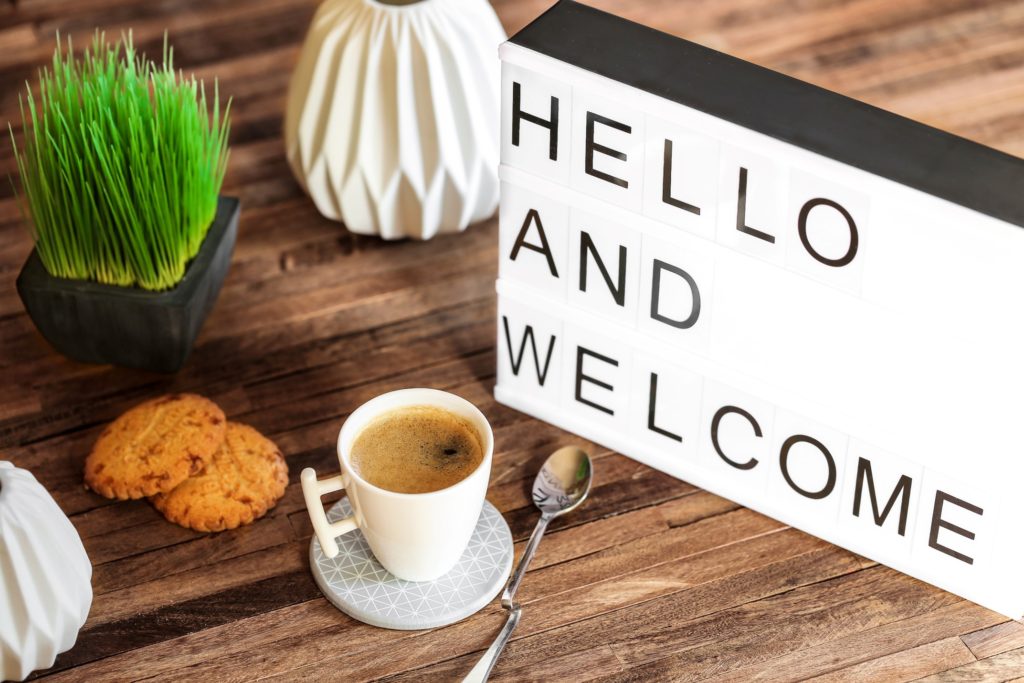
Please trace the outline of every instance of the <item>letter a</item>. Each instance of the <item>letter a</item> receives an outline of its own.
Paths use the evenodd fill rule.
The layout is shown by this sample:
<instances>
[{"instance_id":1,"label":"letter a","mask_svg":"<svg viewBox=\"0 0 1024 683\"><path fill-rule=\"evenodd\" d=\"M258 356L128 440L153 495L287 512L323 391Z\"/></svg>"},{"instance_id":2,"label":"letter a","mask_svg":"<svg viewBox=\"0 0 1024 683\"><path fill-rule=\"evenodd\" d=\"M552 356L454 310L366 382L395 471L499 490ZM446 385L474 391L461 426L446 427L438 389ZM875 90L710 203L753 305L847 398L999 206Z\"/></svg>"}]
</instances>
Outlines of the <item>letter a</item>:
<instances>
[{"instance_id":1,"label":"letter a","mask_svg":"<svg viewBox=\"0 0 1024 683\"><path fill-rule=\"evenodd\" d=\"M521 248L526 248L543 254L546 258L550 271L555 278L559 277L540 216L537 210L531 208L527 213L510 254L510 260L516 260ZM536 224L540 242L539 246L526 242L525 240L531 224Z\"/></svg>"}]
</instances>

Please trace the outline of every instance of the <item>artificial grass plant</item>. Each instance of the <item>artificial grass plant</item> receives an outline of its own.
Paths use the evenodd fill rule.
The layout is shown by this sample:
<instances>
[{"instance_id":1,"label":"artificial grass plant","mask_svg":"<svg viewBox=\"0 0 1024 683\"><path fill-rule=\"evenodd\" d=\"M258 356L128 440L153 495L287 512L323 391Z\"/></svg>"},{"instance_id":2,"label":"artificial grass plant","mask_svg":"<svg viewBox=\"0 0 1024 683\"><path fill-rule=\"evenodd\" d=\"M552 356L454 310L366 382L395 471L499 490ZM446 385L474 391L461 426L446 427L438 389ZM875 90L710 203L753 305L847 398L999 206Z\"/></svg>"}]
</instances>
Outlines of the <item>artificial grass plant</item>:
<instances>
[{"instance_id":1,"label":"artificial grass plant","mask_svg":"<svg viewBox=\"0 0 1024 683\"><path fill-rule=\"evenodd\" d=\"M214 217L226 168L230 101L222 113L216 84L211 115L202 83L173 70L173 55L165 36L163 60L160 66L135 51L130 34L113 46L98 31L80 59L76 58L69 38L65 51L58 40L51 67L40 70L38 95L27 84L27 96L20 104L25 139L24 150L19 150L10 129L27 212L26 220L45 269L54 277L93 280L108 284L156 290L171 289L181 280L191 259L197 254Z\"/></svg>"}]
</instances>

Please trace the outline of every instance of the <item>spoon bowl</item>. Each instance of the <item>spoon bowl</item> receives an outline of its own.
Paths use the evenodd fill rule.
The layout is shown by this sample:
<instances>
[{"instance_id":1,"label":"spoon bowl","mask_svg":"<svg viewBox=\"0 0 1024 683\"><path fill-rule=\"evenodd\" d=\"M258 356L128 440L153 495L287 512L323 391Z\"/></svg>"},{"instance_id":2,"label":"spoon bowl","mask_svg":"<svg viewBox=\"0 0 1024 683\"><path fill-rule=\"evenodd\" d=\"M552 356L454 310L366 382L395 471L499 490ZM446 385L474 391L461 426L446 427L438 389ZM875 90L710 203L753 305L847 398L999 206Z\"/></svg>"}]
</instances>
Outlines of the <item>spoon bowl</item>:
<instances>
[{"instance_id":1,"label":"spoon bowl","mask_svg":"<svg viewBox=\"0 0 1024 683\"><path fill-rule=\"evenodd\" d=\"M590 458L583 450L574 446L567 446L557 450L549 456L534 481L532 492L533 503L546 515L556 516L569 512L581 504L589 492L592 480L592 471Z\"/></svg>"}]
</instances>

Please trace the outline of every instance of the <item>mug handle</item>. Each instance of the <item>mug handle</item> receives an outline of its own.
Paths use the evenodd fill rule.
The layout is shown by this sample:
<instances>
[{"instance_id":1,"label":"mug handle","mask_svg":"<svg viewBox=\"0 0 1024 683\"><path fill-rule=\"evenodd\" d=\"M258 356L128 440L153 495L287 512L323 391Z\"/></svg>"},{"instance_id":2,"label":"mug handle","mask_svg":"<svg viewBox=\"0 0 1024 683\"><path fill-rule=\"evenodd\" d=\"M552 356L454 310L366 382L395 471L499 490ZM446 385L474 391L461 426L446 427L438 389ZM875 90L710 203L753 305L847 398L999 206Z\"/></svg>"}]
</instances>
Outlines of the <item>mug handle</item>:
<instances>
[{"instance_id":1,"label":"mug handle","mask_svg":"<svg viewBox=\"0 0 1024 683\"><path fill-rule=\"evenodd\" d=\"M314 469L307 467L301 472L300 481L308 513L316 535L320 542L323 551L328 558L336 557L339 551L336 541L337 537L357 528L354 516L350 516L333 523L328 521L321 499L321 495L345 489L341 474L322 480L318 480Z\"/></svg>"}]
</instances>

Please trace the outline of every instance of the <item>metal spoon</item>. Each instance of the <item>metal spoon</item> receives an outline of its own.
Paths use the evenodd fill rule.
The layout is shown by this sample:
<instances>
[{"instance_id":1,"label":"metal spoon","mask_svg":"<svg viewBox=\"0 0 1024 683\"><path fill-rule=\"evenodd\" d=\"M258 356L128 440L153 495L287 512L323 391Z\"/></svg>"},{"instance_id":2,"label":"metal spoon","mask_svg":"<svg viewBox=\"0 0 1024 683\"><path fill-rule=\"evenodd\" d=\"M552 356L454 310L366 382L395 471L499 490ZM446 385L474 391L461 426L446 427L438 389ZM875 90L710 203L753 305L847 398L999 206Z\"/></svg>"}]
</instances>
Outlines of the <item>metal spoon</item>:
<instances>
[{"instance_id":1,"label":"metal spoon","mask_svg":"<svg viewBox=\"0 0 1024 683\"><path fill-rule=\"evenodd\" d=\"M589 492L592 479L592 470L590 458L585 452L575 446L566 446L552 453L536 476L532 492L533 501L542 513L530 538L522 557L502 595L502 606L510 611L509 617L495 641L466 677L462 683L480 683L486 681L498 658L508 641L520 618L521 608L513 599L550 521L574 509L581 504Z\"/></svg>"}]
</instances>

